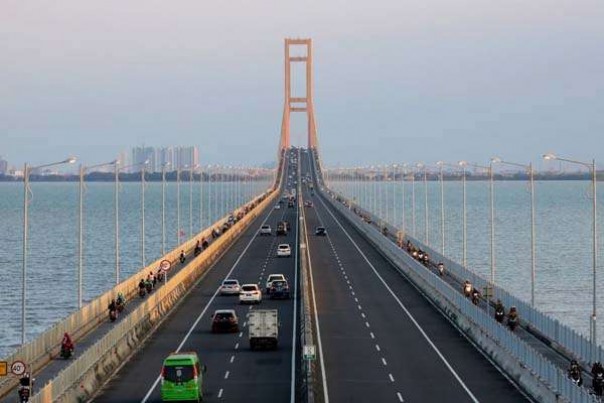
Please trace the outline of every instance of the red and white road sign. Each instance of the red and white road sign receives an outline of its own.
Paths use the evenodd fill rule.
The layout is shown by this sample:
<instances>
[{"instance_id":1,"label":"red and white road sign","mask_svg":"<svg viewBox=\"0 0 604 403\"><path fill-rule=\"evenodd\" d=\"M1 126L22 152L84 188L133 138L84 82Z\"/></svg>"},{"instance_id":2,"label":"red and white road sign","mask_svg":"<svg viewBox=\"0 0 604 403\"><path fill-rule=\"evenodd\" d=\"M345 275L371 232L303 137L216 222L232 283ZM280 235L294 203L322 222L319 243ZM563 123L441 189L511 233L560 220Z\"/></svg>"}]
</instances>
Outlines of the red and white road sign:
<instances>
[{"instance_id":1,"label":"red and white road sign","mask_svg":"<svg viewBox=\"0 0 604 403\"><path fill-rule=\"evenodd\" d=\"M160 266L159 267L162 271L166 272L170 269L171 265L171 262L168 260L164 260L160 262Z\"/></svg>"}]
</instances>

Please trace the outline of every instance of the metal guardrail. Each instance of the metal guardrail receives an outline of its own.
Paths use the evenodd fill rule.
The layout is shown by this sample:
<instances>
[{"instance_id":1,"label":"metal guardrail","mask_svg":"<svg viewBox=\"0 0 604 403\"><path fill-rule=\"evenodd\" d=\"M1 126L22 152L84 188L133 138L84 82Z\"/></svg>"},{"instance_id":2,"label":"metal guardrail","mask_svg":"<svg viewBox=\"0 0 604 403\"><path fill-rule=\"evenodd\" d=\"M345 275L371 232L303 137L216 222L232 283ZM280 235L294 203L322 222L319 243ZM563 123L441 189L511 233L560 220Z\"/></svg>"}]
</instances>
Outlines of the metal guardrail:
<instances>
[{"instance_id":1,"label":"metal guardrail","mask_svg":"<svg viewBox=\"0 0 604 403\"><path fill-rule=\"evenodd\" d=\"M597 400L584 388L577 387L567 376L568 375L513 333L497 322L486 312L473 304L465 297L434 273L428 270L389 239L385 237L375 228L363 222L347 207L336 201L331 201L333 205L352 222L358 230L362 233L376 246L402 271L409 277L422 289L429 287L430 291L437 293L458 309L458 314L462 315L471 324L485 334L506 351L509 355L529 369L544 384L566 401L584 403L593 402ZM457 270L471 280L473 284L486 285L487 281L457 264ZM453 265L453 261L443 260L447 266L448 271ZM441 256L429 248L426 248L432 256ZM504 296L500 289L497 295ZM421 244L416 241L415 245Z\"/></svg>"},{"instance_id":2,"label":"metal guardrail","mask_svg":"<svg viewBox=\"0 0 604 403\"><path fill-rule=\"evenodd\" d=\"M75 343L107 319L107 307L110 301L121 291L128 300L136 295L138 288L138 282L141 276L145 278L150 271L156 271L161 261L168 260L173 263L177 261L181 250L185 250L187 255L191 255L197 240L202 237L209 238L213 228L226 222L228 217L226 215L207 228L130 277L87 304L78 311L74 312L45 331L35 339L20 347L8 357L2 359L2 361L13 362L18 360L26 363L30 373L35 374L59 354L61 341L65 332L69 333ZM6 394L16 386L18 382L17 377L2 377L0 381L0 396ZM236 210L235 215L247 208L258 205L262 199L267 197L271 193L264 193Z\"/></svg>"},{"instance_id":3,"label":"metal guardrail","mask_svg":"<svg viewBox=\"0 0 604 403\"><path fill-rule=\"evenodd\" d=\"M221 252L229 247L232 243L258 214L251 212L246 215L224 234L215 241L200 255L184 268L170 278L167 283L152 294L144 303L140 305L103 337L80 355L66 368L47 384L30 400L34 403L48 403L58 401L64 393L74 386L81 378L104 358L109 353L119 354L115 346L125 338L132 334L133 330L147 322L152 323L165 314L174 301L186 292L190 285L203 275L219 257ZM255 199L252 203L257 207L253 210L260 211L273 201L278 192L274 191ZM264 198L259 204L257 201Z\"/></svg>"}]
</instances>

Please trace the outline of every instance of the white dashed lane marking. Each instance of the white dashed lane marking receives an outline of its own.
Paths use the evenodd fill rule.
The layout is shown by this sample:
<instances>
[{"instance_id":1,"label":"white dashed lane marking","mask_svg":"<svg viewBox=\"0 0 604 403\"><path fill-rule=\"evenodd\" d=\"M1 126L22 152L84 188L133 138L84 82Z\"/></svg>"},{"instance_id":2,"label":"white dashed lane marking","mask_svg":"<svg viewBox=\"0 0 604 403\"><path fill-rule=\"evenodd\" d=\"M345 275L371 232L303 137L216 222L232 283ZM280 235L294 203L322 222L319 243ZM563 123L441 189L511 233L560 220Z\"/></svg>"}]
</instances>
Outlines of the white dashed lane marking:
<instances>
[{"instance_id":1,"label":"white dashed lane marking","mask_svg":"<svg viewBox=\"0 0 604 403\"><path fill-rule=\"evenodd\" d=\"M390 372L388 375L391 382L395 382L394 378Z\"/></svg>"},{"instance_id":2,"label":"white dashed lane marking","mask_svg":"<svg viewBox=\"0 0 604 403\"><path fill-rule=\"evenodd\" d=\"M224 377L224 379L228 379L229 375L230 375L230 371L226 371Z\"/></svg>"},{"instance_id":3,"label":"white dashed lane marking","mask_svg":"<svg viewBox=\"0 0 604 403\"><path fill-rule=\"evenodd\" d=\"M233 363L235 358L235 357L233 354L230 359L230 363Z\"/></svg>"},{"instance_id":4,"label":"white dashed lane marking","mask_svg":"<svg viewBox=\"0 0 604 403\"><path fill-rule=\"evenodd\" d=\"M397 396L400 402L404 402L403 398L400 392L397 392Z\"/></svg>"},{"instance_id":5,"label":"white dashed lane marking","mask_svg":"<svg viewBox=\"0 0 604 403\"><path fill-rule=\"evenodd\" d=\"M223 393L223 389L221 388L219 391L218 396L216 396L220 399L221 398Z\"/></svg>"},{"instance_id":6,"label":"white dashed lane marking","mask_svg":"<svg viewBox=\"0 0 604 403\"><path fill-rule=\"evenodd\" d=\"M387 366L387 360L386 362L385 358L382 357L381 359L384 366Z\"/></svg>"}]
</instances>

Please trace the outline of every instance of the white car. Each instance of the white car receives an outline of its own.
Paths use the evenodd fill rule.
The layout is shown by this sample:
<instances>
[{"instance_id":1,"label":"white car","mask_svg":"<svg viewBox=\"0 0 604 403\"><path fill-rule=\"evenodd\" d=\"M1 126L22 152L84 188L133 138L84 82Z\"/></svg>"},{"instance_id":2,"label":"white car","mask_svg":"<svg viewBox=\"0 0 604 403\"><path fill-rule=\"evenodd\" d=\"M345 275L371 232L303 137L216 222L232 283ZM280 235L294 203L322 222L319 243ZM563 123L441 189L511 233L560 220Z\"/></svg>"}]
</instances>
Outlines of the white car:
<instances>
[{"instance_id":1,"label":"white car","mask_svg":"<svg viewBox=\"0 0 604 403\"><path fill-rule=\"evenodd\" d=\"M277 248L277 256L280 257L290 257L291 255L291 248L289 244L279 244Z\"/></svg>"},{"instance_id":2,"label":"white car","mask_svg":"<svg viewBox=\"0 0 604 403\"><path fill-rule=\"evenodd\" d=\"M285 276L282 274L270 274L267 279L266 286L266 293L268 293L271 287L273 281L286 281Z\"/></svg>"},{"instance_id":3,"label":"white car","mask_svg":"<svg viewBox=\"0 0 604 403\"><path fill-rule=\"evenodd\" d=\"M281 208L280 204L276 204L274 208L276 210L282 209Z\"/></svg>"},{"instance_id":4,"label":"white car","mask_svg":"<svg viewBox=\"0 0 604 403\"><path fill-rule=\"evenodd\" d=\"M257 284L243 284L241 287L241 291L239 295L239 300L241 304L248 303L252 303L259 304L262 300L262 292Z\"/></svg>"},{"instance_id":5,"label":"white car","mask_svg":"<svg viewBox=\"0 0 604 403\"><path fill-rule=\"evenodd\" d=\"M223 295L237 295L240 293L241 289L239 282L235 279L227 279L222 282L222 284L220 288L220 294Z\"/></svg>"},{"instance_id":6,"label":"white car","mask_svg":"<svg viewBox=\"0 0 604 403\"><path fill-rule=\"evenodd\" d=\"M261 236L264 235L272 235L272 230L270 226L271 225L262 225L260 229L259 233Z\"/></svg>"}]
</instances>

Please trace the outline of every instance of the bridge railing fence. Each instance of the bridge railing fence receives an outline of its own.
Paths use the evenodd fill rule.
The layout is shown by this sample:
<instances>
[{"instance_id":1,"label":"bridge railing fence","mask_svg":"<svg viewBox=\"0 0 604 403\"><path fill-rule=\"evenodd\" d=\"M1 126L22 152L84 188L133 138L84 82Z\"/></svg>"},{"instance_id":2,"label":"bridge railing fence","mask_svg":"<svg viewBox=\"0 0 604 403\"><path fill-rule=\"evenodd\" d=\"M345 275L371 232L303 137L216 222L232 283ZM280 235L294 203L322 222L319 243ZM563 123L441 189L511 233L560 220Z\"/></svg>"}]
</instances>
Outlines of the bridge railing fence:
<instances>
[{"instance_id":1,"label":"bridge railing fence","mask_svg":"<svg viewBox=\"0 0 604 403\"><path fill-rule=\"evenodd\" d=\"M594 397L584 388L577 387L567 376L567 374L503 325L495 321L492 315L475 305L471 301L432 271L428 270L393 242L385 237L374 226L365 226L367 232L373 232L373 243L379 243L382 250L387 250L389 258L397 263L400 268L413 278L416 284L424 284L434 290L458 309L460 314L493 340L513 358L531 370L530 371L569 401L581 403L587 403L596 401ZM486 281L478 275L469 271L465 273L460 269L460 273L467 274L467 278L475 284L486 285ZM339 204L338 208L342 211L343 207ZM430 248L424 249L430 252Z\"/></svg>"}]
</instances>

